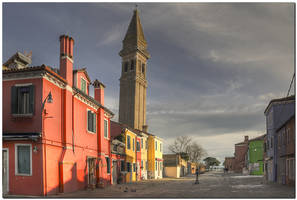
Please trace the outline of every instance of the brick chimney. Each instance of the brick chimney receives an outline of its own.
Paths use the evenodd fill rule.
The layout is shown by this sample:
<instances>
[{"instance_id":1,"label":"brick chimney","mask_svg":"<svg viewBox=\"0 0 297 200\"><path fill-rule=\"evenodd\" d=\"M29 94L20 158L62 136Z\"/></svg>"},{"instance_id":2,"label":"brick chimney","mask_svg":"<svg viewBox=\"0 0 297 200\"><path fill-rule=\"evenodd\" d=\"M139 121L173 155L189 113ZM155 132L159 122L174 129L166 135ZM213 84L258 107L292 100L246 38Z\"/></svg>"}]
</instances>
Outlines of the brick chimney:
<instances>
[{"instance_id":1,"label":"brick chimney","mask_svg":"<svg viewBox=\"0 0 297 200\"><path fill-rule=\"evenodd\" d=\"M94 99L99 102L103 107L104 105L104 91L105 85L96 79L93 83L94 89Z\"/></svg>"},{"instance_id":2,"label":"brick chimney","mask_svg":"<svg viewBox=\"0 0 297 200\"><path fill-rule=\"evenodd\" d=\"M248 142L249 138L250 137L246 136L244 138L244 142Z\"/></svg>"},{"instance_id":3,"label":"brick chimney","mask_svg":"<svg viewBox=\"0 0 297 200\"><path fill-rule=\"evenodd\" d=\"M73 81L73 50L74 42L73 38L66 35L61 35L60 38L60 74L65 80L66 78L67 83L72 87Z\"/></svg>"}]
</instances>

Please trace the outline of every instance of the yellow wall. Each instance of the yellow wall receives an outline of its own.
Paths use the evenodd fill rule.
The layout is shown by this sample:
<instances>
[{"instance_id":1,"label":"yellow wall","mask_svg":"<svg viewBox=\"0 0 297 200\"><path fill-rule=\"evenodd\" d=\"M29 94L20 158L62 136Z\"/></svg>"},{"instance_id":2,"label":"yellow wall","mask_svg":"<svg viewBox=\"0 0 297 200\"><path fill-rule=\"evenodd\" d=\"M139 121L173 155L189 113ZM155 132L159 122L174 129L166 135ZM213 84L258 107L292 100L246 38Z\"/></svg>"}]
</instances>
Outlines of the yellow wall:
<instances>
[{"instance_id":1,"label":"yellow wall","mask_svg":"<svg viewBox=\"0 0 297 200\"><path fill-rule=\"evenodd\" d=\"M126 143L125 154L126 152L126 164L128 161L131 165L131 171L133 172L129 172L126 175L126 182L136 181L136 172L133 171L133 163L136 163L136 153L135 155L136 149L136 134L135 134L127 129L126 129L125 133ZM128 136L130 136L130 149L128 149ZM133 138L134 140L134 152L133 149ZM131 178L131 174L132 173L132 181Z\"/></svg>"},{"instance_id":2,"label":"yellow wall","mask_svg":"<svg viewBox=\"0 0 297 200\"><path fill-rule=\"evenodd\" d=\"M148 145L146 149L146 147L147 137L143 136L141 138L143 141L143 148L141 148L141 159L143 162L143 169L141 170L147 170L146 168L147 154Z\"/></svg>"},{"instance_id":3,"label":"yellow wall","mask_svg":"<svg viewBox=\"0 0 297 200\"><path fill-rule=\"evenodd\" d=\"M148 139L149 148L148 151L148 171L151 171L147 173L149 173L156 178L156 175L159 174L158 176L159 178L162 177L163 162L164 161L158 161L158 168L156 168L155 163L156 159L163 159L163 152L164 146L163 148L163 143L159 137L153 136L150 135ZM159 170L158 169L159 163L162 163L161 166L161 168L158 173L155 172ZM160 143L162 146L161 152L160 149ZM157 147L156 149L156 145L157 143Z\"/></svg>"},{"instance_id":4,"label":"yellow wall","mask_svg":"<svg viewBox=\"0 0 297 200\"><path fill-rule=\"evenodd\" d=\"M148 138L148 152L147 156L148 162L148 171L153 172L155 171L155 161L154 163L155 159L155 142L154 137L150 135Z\"/></svg>"},{"instance_id":5,"label":"yellow wall","mask_svg":"<svg viewBox=\"0 0 297 200\"><path fill-rule=\"evenodd\" d=\"M174 166L176 167L165 167L165 176L170 177L176 178L180 178L180 167L178 166Z\"/></svg>"}]
</instances>

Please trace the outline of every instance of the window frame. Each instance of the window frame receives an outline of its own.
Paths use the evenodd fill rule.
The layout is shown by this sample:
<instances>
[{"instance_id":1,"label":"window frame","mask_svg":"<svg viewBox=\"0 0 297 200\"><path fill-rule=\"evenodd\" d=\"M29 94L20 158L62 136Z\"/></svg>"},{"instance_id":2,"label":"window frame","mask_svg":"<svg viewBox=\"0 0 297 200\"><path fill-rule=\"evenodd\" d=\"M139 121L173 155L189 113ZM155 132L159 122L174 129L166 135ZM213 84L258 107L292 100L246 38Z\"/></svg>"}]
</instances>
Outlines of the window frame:
<instances>
[{"instance_id":1,"label":"window frame","mask_svg":"<svg viewBox=\"0 0 297 200\"><path fill-rule=\"evenodd\" d=\"M107 119L104 119L104 137L105 139L109 139L109 138L108 135L109 137L108 131L109 133L109 124ZM107 132L106 130L107 136L106 138L105 136L105 121L106 122L106 126Z\"/></svg>"},{"instance_id":2,"label":"window frame","mask_svg":"<svg viewBox=\"0 0 297 200\"><path fill-rule=\"evenodd\" d=\"M84 79L84 77L81 76L81 80L80 81L81 81L81 88L80 89L81 89L81 91L82 91L87 94L87 81ZM83 88L82 88L82 83L83 83L83 81L84 81L85 84L85 91L83 90ZM82 80L84 80L82 81Z\"/></svg>"},{"instance_id":3,"label":"window frame","mask_svg":"<svg viewBox=\"0 0 297 200\"><path fill-rule=\"evenodd\" d=\"M131 136L129 135L127 135L127 149L130 150L131 148Z\"/></svg>"},{"instance_id":4,"label":"window frame","mask_svg":"<svg viewBox=\"0 0 297 200\"><path fill-rule=\"evenodd\" d=\"M135 149L135 138L133 138L133 142L132 143L133 145L132 146L134 147L132 148L134 153Z\"/></svg>"},{"instance_id":5,"label":"window frame","mask_svg":"<svg viewBox=\"0 0 297 200\"><path fill-rule=\"evenodd\" d=\"M20 143L16 143L15 146L15 175L18 176L32 176L33 172L32 167L32 144ZM30 172L29 174L21 173L18 172L18 146L29 146L30 150L29 153L30 151Z\"/></svg>"},{"instance_id":6,"label":"window frame","mask_svg":"<svg viewBox=\"0 0 297 200\"><path fill-rule=\"evenodd\" d=\"M87 109L87 132L94 134L98 133L97 132L97 114L93 111L91 109ZM93 116L94 117L96 118L93 119L93 123L95 123L94 127L92 127L96 129L93 131L94 130L89 130L89 120L88 122L89 114L88 116L89 110Z\"/></svg>"},{"instance_id":7,"label":"window frame","mask_svg":"<svg viewBox=\"0 0 297 200\"><path fill-rule=\"evenodd\" d=\"M35 89L36 91L35 85L34 85L31 83L22 83L20 84L15 84L10 87L11 89L11 97L10 101L11 105L11 113L13 117L30 117L34 115L35 111ZM20 100L22 99L20 93L20 89L22 88L28 88L28 109L27 107L28 112L24 113L22 113L21 108L23 103L25 102Z\"/></svg>"},{"instance_id":8,"label":"window frame","mask_svg":"<svg viewBox=\"0 0 297 200\"><path fill-rule=\"evenodd\" d=\"M109 157L105 157L106 161L107 173L108 174L112 173L111 172L111 159ZM107 163L107 161L108 161L108 162Z\"/></svg>"}]
</instances>

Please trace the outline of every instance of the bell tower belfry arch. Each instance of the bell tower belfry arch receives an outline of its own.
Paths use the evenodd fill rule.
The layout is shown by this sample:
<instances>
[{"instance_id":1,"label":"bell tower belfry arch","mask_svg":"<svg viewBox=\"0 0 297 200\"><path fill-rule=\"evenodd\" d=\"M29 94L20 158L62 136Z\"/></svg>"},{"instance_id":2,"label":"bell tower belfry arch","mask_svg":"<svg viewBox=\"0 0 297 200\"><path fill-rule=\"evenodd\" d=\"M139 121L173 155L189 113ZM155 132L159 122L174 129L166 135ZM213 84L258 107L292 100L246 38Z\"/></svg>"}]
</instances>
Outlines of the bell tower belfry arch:
<instances>
[{"instance_id":1,"label":"bell tower belfry arch","mask_svg":"<svg viewBox=\"0 0 297 200\"><path fill-rule=\"evenodd\" d=\"M126 124L133 128L141 130L145 129L146 125L146 97L147 81L146 77L147 61L150 57L150 56L147 50L147 43L144 36L142 27L140 21L139 15L139 11L135 9L123 42L123 46L119 54L122 58L122 70L120 80L120 89L119 112L119 122Z\"/></svg>"}]
</instances>

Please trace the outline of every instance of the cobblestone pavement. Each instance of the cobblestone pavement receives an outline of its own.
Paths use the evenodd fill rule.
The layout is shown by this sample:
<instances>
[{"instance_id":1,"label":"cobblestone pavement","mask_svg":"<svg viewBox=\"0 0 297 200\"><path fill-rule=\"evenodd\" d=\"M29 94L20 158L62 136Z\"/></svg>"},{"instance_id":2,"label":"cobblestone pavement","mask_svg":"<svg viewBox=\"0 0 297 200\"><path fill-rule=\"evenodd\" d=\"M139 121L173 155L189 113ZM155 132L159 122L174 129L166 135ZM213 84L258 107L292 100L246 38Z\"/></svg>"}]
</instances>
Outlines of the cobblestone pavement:
<instances>
[{"instance_id":1,"label":"cobblestone pavement","mask_svg":"<svg viewBox=\"0 0 297 200\"><path fill-rule=\"evenodd\" d=\"M208 172L200 176L199 179L200 184L194 184L195 180L195 176L192 175L178 179L171 178L167 178L156 180L147 180L133 183L111 186L104 189L84 190L73 193L56 195L50 196L56 198L66 198L70 197L77 198L123 198L127 197L128 198L134 197L138 198L145 197L153 198L160 197L166 197L168 198L173 197L184 198L188 197L195 198L231 198L229 197L238 198L294 198L295 196L295 187L291 187L277 184L267 184L263 183L263 177L259 176L245 176L237 174L224 174L221 172ZM126 193L125 190L129 190Z\"/></svg>"}]
</instances>

